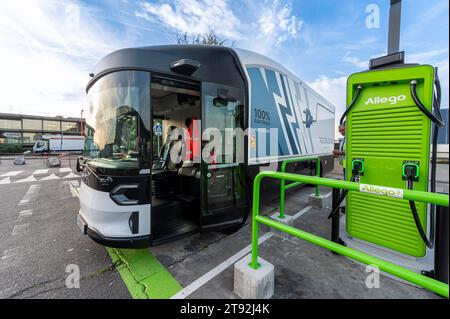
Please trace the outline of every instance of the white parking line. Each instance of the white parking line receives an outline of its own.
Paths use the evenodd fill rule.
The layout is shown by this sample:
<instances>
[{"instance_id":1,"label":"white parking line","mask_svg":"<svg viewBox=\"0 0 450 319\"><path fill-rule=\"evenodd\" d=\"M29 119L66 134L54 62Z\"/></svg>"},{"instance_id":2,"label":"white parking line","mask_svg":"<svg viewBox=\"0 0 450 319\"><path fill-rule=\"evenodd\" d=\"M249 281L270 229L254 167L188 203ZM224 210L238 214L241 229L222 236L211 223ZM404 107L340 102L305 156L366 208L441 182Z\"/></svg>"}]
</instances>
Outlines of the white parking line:
<instances>
[{"instance_id":1,"label":"white parking line","mask_svg":"<svg viewBox=\"0 0 450 319\"><path fill-rule=\"evenodd\" d=\"M48 173L48 169L38 169L34 171L33 174L34 175L44 174Z\"/></svg>"},{"instance_id":2,"label":"white parking line","mask_svg":"<svg viewBox=\"0 0 450 319\"><path fill-rule=\"evenodd\" d=\"M15 225L12 232L12 236L18 235L19 234L25 231L26 229L29 225L28 223L25 224Z\"/></svg>"},{"instance_id":3,"label":"white parking line","mask_svg":"<svg viewBox=\"0 0 450 319\"><path fill-rule=\"evenodd\" d=\"M72 169L68 167L64 167L66 168L60 168L59 171L60 173L67 172L72 172Z\"/></svg>"},{"instance_id":4,"label":"white parking line","mask_svg":"<svg viewBox=\"0 0 450 319\"><path fill-rule=\"evenodd\" d=\"M27 195L31 195L38 191L40 187L39 185L34 184L30 186L26 193Z\"/></svg>"},{"instance_id":5,"label":"white parking line","mask_svg":"<svg viewBox=\"0 0 450 319\"><path fill-rule=\"evenodd\" d=\"M33 184L32 186L31 184L26 193L18 205L21 206L26 204L29 203L35 193L39 190L41 186L39 185Z\"/></svg>"},{"instance_id":6,"label":"white parking line","mask_svg":"<svg viewBox=\"0 0 450 319\"><path fill-rule=\"evenodd\" d=\"M250 243L249 245L205 274L184 288L178 293L171 297L171 299L184 299L190 295L208 282L226 269L230 266L244 257L251 252L252 246ZM265 234L258 239L258 245L261 245L265 241L271 238L274 234L273 231ZM308 206L292 216L294 220L298 218L308 211L313 207Z\"/></svg>"},{"instance_id":7,"label":"white parking line","mask_svg":"<svg viewBox=\"0 0 450 319\"><path fill-rule=\"evenodd\" d=\"M178 293L171 297L171 299L184 299L191 294L197 290L208 282L222 272L227 268L251 252L252 246L251 244L243 249L202 276L184 288ZM258 245L259 245L273 236L274 236L274 233L270 232L265 234L258 239Z\"/></svg>"},{"instance_id":8,"label":"white parking line","mask_svg":"<svg viewBox=\"0 0 450 319\"><path fill-rule=\"evenodd\" d=\"M1 259L4 260L8 258L10 258L16 256L18 251L18 248L13 248L9 249L6 249L3 254Z\"/></svg>"},{"instance_id":9,"label":"white parking line","mask_svg":"<svg viewBox=\"0 0 450 319\"><path fill-rule=\"evenodd\" d=\"M70 193L71 191L72 197L78 197L79 195L79 188L70 183L69 182Z\"/></svg>"},{"instance_id":10,"label":"white parking line","mask_svg":"<svg viewBox=\"0 0 450 319\"><path fill-rule=\"evenodd\" d=\"M0 185L5 184L9 184L11 183L10 178L11 177L7 177L1 180L0 181Z\"/></svg>"},{"instance_id":11,"label":"white parking line","mask_svg":"<svg viewBox=\"0 0 450 319\"><path fill-rule=\"evenodd\" d=\"M63 179L76 178L80 178L80 176L75 174L72 172L70 173L64 177L63 178Z\"/></svg>"},{"instance_id":12,"label":"white parking line","mask_svg":"<svg viewBox=\"0 0 450 319\"><path fill-rule=\"evenodd\" d=\"M23 217L30 216L33 214L32 211L33 210L24 210L19 212L19 217Z\"/></svg>"},{"instance_id":13,"label":"white parking line","mask_svg":"<svg viewBox=\"0 0 450 319\"><path fill-rule=\"evenodd\" d=\"M33 182L37 181L33 175L31 175L27 177L14 182L15 183L31 182Z\"/></svg>"},{"instance_id":14,"label":"white parking line","mask_svg":"<svg viewBox=\"0 0 450 319\"><path fill-rule=\"evenodd\" d=\"M11 171L2 175L0 175L0 177L8 177L15 176L23 172L23 170L19 171Z\"/></svg>"},{"instance_id":15,"label":"white parking line","mask_svg":"<svg viewBox=\"0 0 450 319\"><path fill-rule=\"evenodd\" d=\"M310 206L308 206L306 207L300 211L293 215L293 218L294 220L300 217L307 212L313 207Z\"/></svg>"},{"instance_id":16,"label":"white parking line","mask_svg":"<svg viewBox=\"0 0 450 319\"><path fill-rule=\"evenodd\" d=\"M52 173L52 174L44 178L40 179L40 181L44 181L51 180L60 179L60 177L59 177Z\"/></svg>"}]
</instances>

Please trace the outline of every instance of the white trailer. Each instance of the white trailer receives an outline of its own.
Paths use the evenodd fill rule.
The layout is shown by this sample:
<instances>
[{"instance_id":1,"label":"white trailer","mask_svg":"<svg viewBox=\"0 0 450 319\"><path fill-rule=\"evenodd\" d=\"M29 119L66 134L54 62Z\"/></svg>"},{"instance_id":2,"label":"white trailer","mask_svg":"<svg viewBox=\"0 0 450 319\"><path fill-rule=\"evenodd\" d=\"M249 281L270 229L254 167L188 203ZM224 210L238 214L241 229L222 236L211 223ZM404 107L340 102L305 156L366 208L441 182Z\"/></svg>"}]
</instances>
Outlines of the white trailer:
<instances>
[{"instance_id":1,"label":"white trailer","mask_svg":"<svg viewBox=\"0 0 450 319\"><path fill-rule=\"evenodd\" d=\"M57 134L59 135L43 135L42 140L36 141L33 147L33 153L52 152L61 152L65 151L70 152L82 152L84 148L84 136L63 135Z\"/></svg>"}]
</instances>

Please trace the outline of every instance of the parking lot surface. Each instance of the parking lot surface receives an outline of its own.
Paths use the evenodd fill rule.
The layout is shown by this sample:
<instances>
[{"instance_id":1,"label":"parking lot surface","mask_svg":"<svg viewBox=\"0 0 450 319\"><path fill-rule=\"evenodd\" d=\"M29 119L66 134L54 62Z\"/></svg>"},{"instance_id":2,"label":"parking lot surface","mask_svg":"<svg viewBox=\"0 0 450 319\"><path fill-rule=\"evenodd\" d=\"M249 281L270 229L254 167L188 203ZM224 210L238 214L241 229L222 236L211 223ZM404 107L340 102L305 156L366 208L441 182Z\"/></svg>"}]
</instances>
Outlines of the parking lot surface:
<instances>
[{"instance_id":1,"label":"parking lot surface","mask_svg":"<svg viewBox=\"0 0 450 319\"><path fill-rule=\"evenodd\" d=\"M249 221L241 230L229 235L220 232L200 233L172 242L140 251L118 250L122 258L130 258L139 263L140 274L125 267L126 260L118 260L114 254L82 234L76 224L76 216L79 207L77 193L80 176L75 172L73 160L57 168L44 167L42 159L28 160L25 166L15 166L10 159L4 159L0 165L0 298L130 298L134 297L167 298L239 298L233 291L233 266L235 262L250 252L251 228ZM379 289L368 289L365 283L367 276L365 267L344 257L298 239L280 236L264 228L260 232L260 256L275 266L275 298L441 298L425 290L382 276ZM286 213L295 216L295 227L329 239L330 233L329 211L310 207L307 198L313 191L313 187L304 187L299 190L288 191L286 198ZM79 288L66 285L74 266L78 267L81 279ZM262 214L269 215L278 211L278 203L262 207ZM341 176L338 168L329 175L333 178ZM448 178L441 174L442 185L448 182ZM323 194L329 193L331 189L321 188ZM137 283L130 283L138 274Z\"/></svg>"}]
</instances>

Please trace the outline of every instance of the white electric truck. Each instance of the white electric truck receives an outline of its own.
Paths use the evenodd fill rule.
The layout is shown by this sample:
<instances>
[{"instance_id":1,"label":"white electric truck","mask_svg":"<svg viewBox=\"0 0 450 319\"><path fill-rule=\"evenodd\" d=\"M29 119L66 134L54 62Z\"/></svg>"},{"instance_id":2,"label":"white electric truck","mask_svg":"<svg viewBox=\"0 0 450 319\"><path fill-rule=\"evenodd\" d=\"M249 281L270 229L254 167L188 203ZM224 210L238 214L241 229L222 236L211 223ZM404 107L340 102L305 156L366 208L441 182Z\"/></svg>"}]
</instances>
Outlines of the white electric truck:
<instances>
[{"instance_id":1,"label":"white electric truck","mask_svg":"<svg viewBox=\"0 0 450 319\"><path fill-rule=\"evenodd\" d=\"M321 172L325 174L333 169L334 117L334 106L280 64L262 55L249 51L218 46L190 45L168 45L118 50L104 57L97 66L87 87L89 101L86 111L86 139L83 161L78 161L77 170L82 172L78 224L83 232L100 244L115 247L144 247L179 238L193 232L222 229L230 233L244 224L251 207L252 180L261 169L276 169L284 159L314 155L320 157ZM305 161L305 166L287 167L288 171L315 174ZM181 161L171 155L178 154L180 144L191 149ZM266 194L278 194L279 186L264 184L262 191ZM178 131L194 137L180 139L171 133Z\"/></svg>"},{"instance_id":2,"label":"white electric truck","mask_svg":"<svg viewBox=\"0 0 450 319\"><path fill-rule=\"evenodd\" d=\"M33 153L56 152L66 152L81 153L84 148L84 136L62 135L43 135L41 140L36 141L33 147Z\"/></svg>"}]
</instances>

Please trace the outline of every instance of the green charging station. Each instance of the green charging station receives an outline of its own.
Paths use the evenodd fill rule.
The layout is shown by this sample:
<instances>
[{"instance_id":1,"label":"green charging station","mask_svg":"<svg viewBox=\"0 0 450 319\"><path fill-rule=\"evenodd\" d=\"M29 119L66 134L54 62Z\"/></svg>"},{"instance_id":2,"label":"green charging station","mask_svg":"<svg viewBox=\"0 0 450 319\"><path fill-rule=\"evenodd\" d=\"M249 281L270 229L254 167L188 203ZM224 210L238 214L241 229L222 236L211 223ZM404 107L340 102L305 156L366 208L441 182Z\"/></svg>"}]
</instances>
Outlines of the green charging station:
<instances>
[{"instance_id":1,"label":"green charging station","mask_svg":"<svg viewBox=\"0 0 450 319\"><path fill-rule=\"evenodd\" d=\"M399 65L395 67L358 73L349 76L347 87L347 106L358 95L347 117L346 168L346 180L353 178L362 185L369 184L402 189L407 188L407 170L414 169L413 184L414 190L427 191L429 182L430 144L432 122L415 103L411 90L413 85L419 100L428 111L432 113L435 81L435 69L427 65ZM350 236L415 257L424 257L426 250L426 245L419 232L408 201L400 198L382 198L367 193L349 192L346 199L346 231ZM423 229L427 230L427 205L416 202L417 215ZM357 171L351 169L358 165Z\"/></svg>"},{"instance_id":2,"label":"green charging station","mask_svg":"<svg viewBox=\"0 0 450 319\"><path fill-rule=\"evenodd\" d=\"M440 113L441 89L437 68L429 65L405 64L405 52L399 50L400 36L401 0L390 0L387 55L370 60L368 70L350 75L346 83L347 107L339 122L346 127L345 164L345 180L359 183L359 191L333 191L333 208L328 218L332 219L331 241L400 265L408 269L448 283L448 211L444 207L403 198L404 190L436 193L438 130L445 126ZM341 207L345 199L346 206Z\"/></svg>"}]
</instances>

